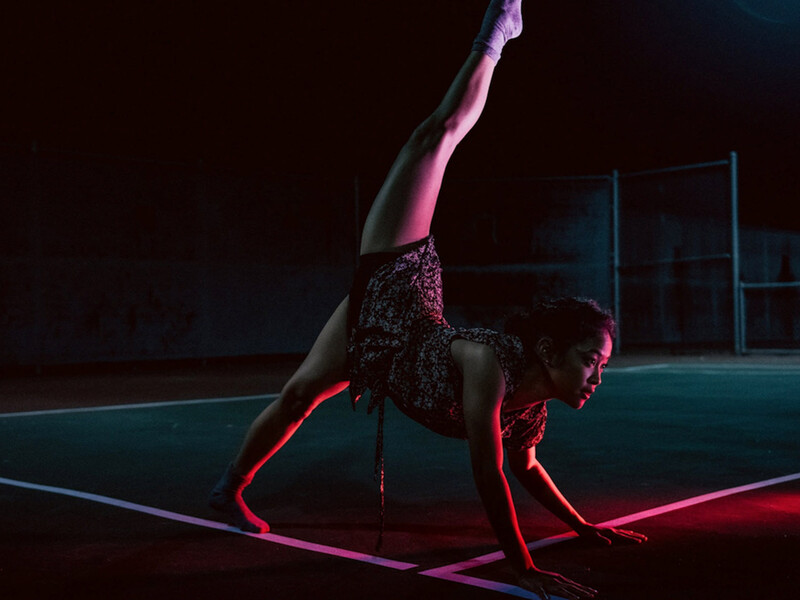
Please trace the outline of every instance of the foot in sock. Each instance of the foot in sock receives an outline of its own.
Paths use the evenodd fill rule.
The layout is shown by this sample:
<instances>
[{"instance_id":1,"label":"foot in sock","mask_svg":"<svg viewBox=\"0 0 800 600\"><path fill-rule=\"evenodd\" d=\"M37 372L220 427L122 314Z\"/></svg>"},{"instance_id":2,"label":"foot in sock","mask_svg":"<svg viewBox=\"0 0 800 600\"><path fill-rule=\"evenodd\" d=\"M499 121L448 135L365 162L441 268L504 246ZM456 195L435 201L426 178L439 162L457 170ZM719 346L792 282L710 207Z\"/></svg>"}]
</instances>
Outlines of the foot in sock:
<instances>
[{"instance_id":1,"label":"foot in sock","mask_svg":"<svg viewBox=\"0 0 800 600\"><path fill-rule=\"evenodd\" d=\"M480 31L473 44L472 49L487 55L496 62L500 59L503 47L509 40L519 36L522 30L521 0L492 0L485 14Z\"/></svg>"},{"instance_id":2,"label":"foot in sock","mask_svg":"<svg viewBox=\"0 0 800 600\"><path fill-rule=\"evenodd\" d=\"M246 505L242 497L242 490L251 482L252 478L238 475L231 463L211 493L209 499L210 506L226 515L230 524L244 531L254 533L265 533L269 531L269 525L253 513Z\"/></svg>"}]
</instances>

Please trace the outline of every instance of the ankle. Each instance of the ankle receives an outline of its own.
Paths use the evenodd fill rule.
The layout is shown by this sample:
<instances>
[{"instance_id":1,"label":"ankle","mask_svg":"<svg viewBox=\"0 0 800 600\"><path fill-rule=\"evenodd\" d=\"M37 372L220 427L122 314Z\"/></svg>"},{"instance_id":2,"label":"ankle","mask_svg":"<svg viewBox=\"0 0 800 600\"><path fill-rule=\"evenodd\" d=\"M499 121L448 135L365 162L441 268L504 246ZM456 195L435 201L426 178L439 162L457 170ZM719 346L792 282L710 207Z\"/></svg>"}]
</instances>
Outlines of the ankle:
<instances>
[{"instance_id":1,"label":"ankle","mask_svg":"<svg viewBox=\"0 0 800 600\"><path fill-rule=\"evenodd\" d=\"M231 475L237 479L242 481L245 485L249 485L252 481L253 477L253 474L251 474L249 469L242 469L237 460L230 464Z\"/></svg>"},{"instance_id":2,"label":"ankle","mask_svg":"<svg viewBox=\"0 0 800 600\"><path fill-rule=\"evenodd\" d=\"M500 59L503 48L508 41L519 36L522 30L521 0L492 0L489 5L484 16L479 33L473 42L472 50L485 54L496 62Z\"/></svg>"}]
</instances>

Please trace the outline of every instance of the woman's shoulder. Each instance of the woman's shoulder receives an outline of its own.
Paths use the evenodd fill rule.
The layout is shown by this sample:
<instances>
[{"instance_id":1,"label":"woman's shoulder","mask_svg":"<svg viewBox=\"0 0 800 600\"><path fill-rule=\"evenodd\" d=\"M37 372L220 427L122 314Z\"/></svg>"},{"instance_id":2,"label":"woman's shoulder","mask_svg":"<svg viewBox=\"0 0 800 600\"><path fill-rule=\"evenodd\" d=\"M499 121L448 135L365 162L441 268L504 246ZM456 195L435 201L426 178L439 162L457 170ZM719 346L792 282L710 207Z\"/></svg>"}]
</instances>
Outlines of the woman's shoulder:
<instances>
[{"instance_id":1,"label":"woman's shoulder","mask_svg":"<svg viewBox=\"0 0 800 600\"><path fill-rule=\"evenodd\" d=\"M518 337L490 329L480 328L472 328L470 329L459 329L454 333L451 347L459 340L472 343L463 347L477 354L486 353L486 357L494 355L502 370L506 383L507 393L515 390L520 383L524 372L527 367L527 363L521 341Z\"/></svg>"},{"instance_id":2,"label":"woman's shoulder","mask_svg":"<svg viewBox=\"0 0 800 600\"><path fill-rule=\"evenodd\" d=\"M462 369L466 367L473 367L481 365L499 364L497 353L492 345L475 341L465 338L454 336L450 345L450 351L456 364Z\"/></svg>"}]
</instances>

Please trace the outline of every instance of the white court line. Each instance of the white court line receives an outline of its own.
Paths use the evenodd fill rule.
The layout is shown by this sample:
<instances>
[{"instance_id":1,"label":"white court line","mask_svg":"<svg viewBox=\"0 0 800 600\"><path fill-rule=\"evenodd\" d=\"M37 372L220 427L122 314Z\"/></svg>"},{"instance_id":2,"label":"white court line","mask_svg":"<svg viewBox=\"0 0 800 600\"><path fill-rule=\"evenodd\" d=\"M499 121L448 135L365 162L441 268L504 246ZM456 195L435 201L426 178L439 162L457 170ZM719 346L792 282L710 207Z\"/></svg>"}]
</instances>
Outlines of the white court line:
<instances>
[{"instance_id":1,"label":"white court line","mask_svg":"<svg viewBox=\"0 0 800 600\"><path fill-rule=\"evenodd\" d=\"M794 367L776 368L778 367L758 368L743 367L741 368L727 368L723 366L707 366L703 367L697 366L690 369L684 369L682 373L693 375L702 375L731 377L731 375L753 377L774 377L777 375L783 375L796 376L800 373L800 369Z\"/></svg>"},{"instance_id":2,"label":"white court line","mask_svg":"<svg viewBox=\"0 0 800 600\"><path fill-rule=\"evenodd\" d=\"M794 374L800 372L800 365L784 365L721 363L655 363L648 365L632 365L628 367L606 367L605 373L646 373L650 371L676 371L681 373L686 372L699 375L708 374L724 374L728 375L733 372L739 375L770 375L776 372Z\"/></svg>"},{"instance_id":3,"label":"white court line","mask_svg":"<svg viewBox=\"0 0 800 600\"><path fill-rule=\"evenodd\" d=\"M537 595L515 586L469 576L457 573L503 559L504 555L501 550L465 561L420 572L419 574L449 581L497 591L518 597L538 599ZM793 474L726 489L690 498L596 524L605 527L615 527L678 510L724 497L800 479L800 473ZM546 547L576 537L574 531L538 540L527 545L530 550Z\"/></svg>"},{"instance_id":4,"label":"white court line","mask_svg":"<svg viewBox=\"0 0 800 600\"><path fill-rule=\"evenodd\" d=\"M197 399L142 403L134 403L118 405L107 405L87 407L43 410L22 412L0 413L0 418L6 418L53 415L79 413L147 408L158 408L176 406L234 402L262 399L271 400L278 397L277 393L234 397Z\"/></svg>"},{"instance_id":5,"label":"white court line","mask_svg":"<svg viewBox=\"0 0 800 600\"><path fill-rule=\"evenodd\" d=\"M0 484L63 495L108 505L170 520L202 527L234 533L300 549L314 552L358 561L399 570L408 570L418 567L418 565L384 558L315 543L308 542L270 533L260 534L247 533L223 523L207 520L100 495L65 488L49 486L14 480L0 477Z\"/></svg>"},{"instance_id":6,"label":"white court line","mask_svg":"<svg viewBox=\"0 0 800 600\"><path fill-rule=\"evenodd\" d=\"M654 363L650 364L624 367L609 367L605 369L605 373L633 373L667 369L681 371L692 371L697 374L718 375L728 375L732 370L739 374L753 375L764 374L770 374L776 371L787 372L800 371L800 365L774 365L760 364L742 365L722 363L697 364L685 363ZM0 418L7 418L54 415L119 410L128 410L144 408L157 408L190 405L195 405L256 400L271 400L277 398L279 394L275 393L233 397L196 399L141 403L131 403L119 405L111 405L18 412L0 413Z\"/></svg>"},{"instance_id":7,"label":"white court line","mask_svg":"<svg viewBox=\"0 0 800 600\"><path fill-rule=\"evenodd\" d=\"M693 374L724 374L729 375L733 372L738 375L770 375L776 372L796 374L800 371L800 365L786 364L739 364L734 362L730 363L699 363L683 363L660 363L622 367L616 367L610 366L605 369L605 373L625 373L646 372L656 370L669 370L675 372L689 372Z\"/></svg>"},{"instance_id":8,"label":"white court line","mask_svg":"<svg viewBox=\"0 0 800 600\"><path fill-rule=\"evenodd\" d=\"M610 372L614 373L619 372L627 373L628 372L638 372L663 369L668 368L673 365L666 363L658 363L656 364L641 365L624 367L614 367L610 366L603 370L607 373Z\"/></svg>"}]
</instances>

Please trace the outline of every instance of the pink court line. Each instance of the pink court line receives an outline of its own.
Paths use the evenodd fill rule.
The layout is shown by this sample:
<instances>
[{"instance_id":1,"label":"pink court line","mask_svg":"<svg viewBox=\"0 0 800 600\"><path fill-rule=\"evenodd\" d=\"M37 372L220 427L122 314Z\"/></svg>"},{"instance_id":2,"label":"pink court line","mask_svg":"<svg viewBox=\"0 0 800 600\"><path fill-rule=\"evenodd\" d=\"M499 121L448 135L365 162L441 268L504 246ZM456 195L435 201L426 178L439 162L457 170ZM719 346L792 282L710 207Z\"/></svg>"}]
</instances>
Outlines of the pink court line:
<instances>
[{"instance_id":1,"label":"pink court line","mask_svg":"<svg viewBox=\"0 0 800 600\"><path fill-rule=\"evenodd\" d=\"M262 534L246 533L225 524L90 493L14 480L0 477L0 484L63 495L105 504L166 519L207 528L234 533L300 549L400 570L415 569L417 565L290 538L270 533ZM459 572L500 560L505 555L498 551L457 563L418 572L422 575L498 592L517 597L535 599L539 596L517 586L464 575ZM791 475L765 480L702 495L599 523L600 526L619 526L736 494L800 479L800 472ZM532 550L552 545L576 537L573 532L547 537L527 545ZM559 599L553 595L553 600Z\"/></svg>"},{"instance_id":2,"label":"pink court line","mask_svg":"<svg viewBox=\"0 0 800 600\"><path fill-rule=\"evenodd\" d=\"M384 558L315 543L308 542L270 533L260 534L247 533L223 523L207 520L100 495L63 488L37 484L4 478L0 477L0 484L72 497L108 505L170 520L198 526L247 536L278 544L327 555L368 563L379 566L400 570L408 570L418 567L418 565Z\"/></svg>"},{"instance_id":3,"label":"pink court line","mask_svg":"<svg viewBox=\"0 0 800 600\"><path fill-rule=\"evenodd\" d=\"M498 551L461 562L420 572L419 574L499 592L518 597L538 599L539 596L517 586L495 582L465 575L459 572L500 560L505 557L502 552ZM765 480L701 495L628 515L597 524L606 527L615 527L729 496L800 479L800 472L789 475ZM527 544L530 550L546 547L577 537L574 531L546 538Z\"/></svg>"}]
</instances>

